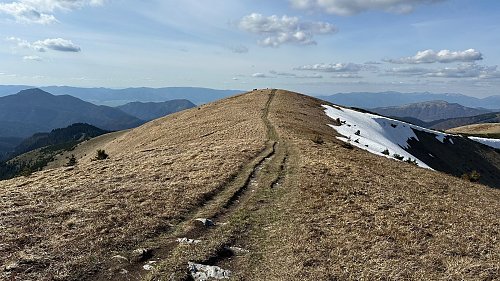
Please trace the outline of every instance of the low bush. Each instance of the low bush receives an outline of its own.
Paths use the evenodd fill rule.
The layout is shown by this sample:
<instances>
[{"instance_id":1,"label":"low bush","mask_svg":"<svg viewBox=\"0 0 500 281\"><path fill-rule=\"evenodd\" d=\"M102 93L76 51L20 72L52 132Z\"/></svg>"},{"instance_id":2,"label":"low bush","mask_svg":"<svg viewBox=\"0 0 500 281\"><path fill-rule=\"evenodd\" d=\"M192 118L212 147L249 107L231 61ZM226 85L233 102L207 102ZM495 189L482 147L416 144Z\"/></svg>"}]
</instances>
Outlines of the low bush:
<instances>
[{"instance_id":1,"label":"low bush","mask_svg":"<svg viewBox=\"0 0 500 281\"><path fill-rule=\"evenodd\" d=\"M104 151L106 150L99 150L101 149L97 150L97 156L96 154L95 160L104 160L109 158L109 155Z\"/></svg>"},{"instance_id":2,"label":"low bush","mask_svg":"<svg viewBox=\"0 0 500 281\"><path fill-rule=\"evenodd\" d=\"M78 163L77 162L75 155L72 154L68 161L68 163L66 165L67 167L74 166Z\"/></svg>"},{"instance_id":3,"label":"low bush","mask_svg":"<svg viewBox=\"0 0 500 281\"><path fill-rule=\"evenodd\" d=\"M313 142L317 144L323 144L324 142L324 141L320 135L314 135L314 137L312 139Z\"/></svg>"},{"instance_id":4,"label":"low bush","mask_svg":"<svg viewBox=\"0 0 500 281\"><path fill-rule=\"evenodd\" d=\"M474 170L469 173L466 173L462 174L461 178L468 181L473 182L479 182L481 176L480 173L475 170Z\"/></svg>"},{"instance_id":5,"label":"low bush","mask_svg":"<svg viewBox=\"0 0 500 281\"><path fill-rule=\"evenodd\" d=\"M405 157L400 155L396 153L394 155L393 153L393 158L398 159L396 160L401 160L401 162L404 158Z\"/></svg>"}]
</instances>

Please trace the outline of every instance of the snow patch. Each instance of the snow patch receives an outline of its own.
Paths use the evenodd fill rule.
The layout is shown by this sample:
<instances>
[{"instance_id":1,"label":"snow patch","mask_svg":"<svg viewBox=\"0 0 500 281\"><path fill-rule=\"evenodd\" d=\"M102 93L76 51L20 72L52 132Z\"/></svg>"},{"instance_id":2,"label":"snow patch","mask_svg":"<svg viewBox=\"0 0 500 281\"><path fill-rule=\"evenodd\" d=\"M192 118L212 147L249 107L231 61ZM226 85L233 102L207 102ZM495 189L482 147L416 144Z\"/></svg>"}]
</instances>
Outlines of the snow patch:
<instances>
[{"instance_id":1,"label":"snow patch","mask_svg":"<svg viewBox=\"0 0 500 281\"><path fill-rule=\"evenodd\" d=\"M443 134L438 134L437 136L436 134L436 139L437 139L442 143L444 143L445 135Z\"/></svg>"},{"instance_id":2,"label":"snow patch","mask_svg":"<svg viewBox=\"0 0 500 281\"><path fill-rule=\"evenodd\" d=\"M344 108L335 108L324 104L325 112L330 118L335 119L340 118L342 125L340 126L329 125L333 128L340 134L344 136L338 138L353 145L377 155L383 156L389 158L393 158L393 155L398 154L406 159L410 158L416 160L418 166L431 169L429 166L405 150L409 148L408 140L412 139L419 141L412 128L412 126L404 122L368 113L364 113L350 109ZM431 131L423 128L421 130ZM440 133L433 131L431 133Z\"/></svg>"},{"instance_id":3,"label":"snow patch","mask_svg":"<svg viewBox=\"0 0 500 281\"><path fill-rule=\"evenodd\" d=\"M500 139L481 138L479 137L469 137L469 139L470 139L483 144L489 146L493 148L500 149Z\"/></svg>"}]
</instances>

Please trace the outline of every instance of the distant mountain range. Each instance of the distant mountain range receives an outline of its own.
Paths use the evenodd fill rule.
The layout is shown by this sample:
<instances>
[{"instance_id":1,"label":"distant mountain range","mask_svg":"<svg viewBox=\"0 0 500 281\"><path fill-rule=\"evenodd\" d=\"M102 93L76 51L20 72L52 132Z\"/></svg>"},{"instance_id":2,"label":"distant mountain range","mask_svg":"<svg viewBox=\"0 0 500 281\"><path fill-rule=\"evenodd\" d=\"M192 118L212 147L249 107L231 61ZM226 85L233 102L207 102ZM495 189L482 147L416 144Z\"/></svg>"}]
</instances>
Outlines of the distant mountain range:
<instances>
[{"instance_id":1,"label":"distant mountain range","mask_svg":"<svg viewBox=\"0 0 500 281\"><path fill-rule=\"evenodd\" d=\"M372 111L385 116L406 117L416 118L425 122L429 122L437 120L453 118L474 116L491 112L490 110L466 107L456 103L449 103L445 101L428 101L424 102L414 103L399 106L383 107L369 109Z\"/></svg>"},{"instance_id":2,"label":"distant mountain range","mask_svg":"<svg viewBox=\"0 0 500 281\"><path fill-rule=\"evenodd\" d=\"M168 101L155 103L153 102L144 103L140 102L134 102L119 106L115 107L128 114L136 117L142 120L148 121L159 118L172 113L191 108L195 107L197 106L190 101L185 99L181 99L177 100L170 100Z\"/></svg>"},{"instance_id":3,"label":"distant mountain range","mask_svg":"<svg viewBox=\"0 0 500 281\"><path fill-rule=\"evenodd\" d=\"M21 91L17 94L3 97L0 98L0 137L20 137L24 138L38 132L46 132L58 128L63 128L75 123L87 123L106 130L120 130L135 127L145 122L115 108L104 106L98 106L93 104L68 95L56 96L39 89L30 89Z\"/></svg>"},{"instance_id":4,"label":"distant mountain range","mask_svg":"<svg viewBox=\"0 0 500 281\"><path fill-rule=\"evenodd\" d=\"M447 130L453 128L469 125L475 124L492 123L500 123L500 112L493 113L489 113L475 116L465 117L454 118L434 121L427 124L430 128L441 130Z\"/></svg>"},{"instance_id":5,"label":"distant mountain range","mask_svg":"<svg viewBox=\"0 0 500 281\"><path fill-rule=\"evenodd\" d=\"M316 97L336 104L347 106L363 108L367 109L381 107L396 106L414 103L436 100L441 100L450 103L456 103L470 107L478 108L478 107L495 110L500 109L500 95L490 96L482 99L459 94L445 94L421 93L380 92L379 93L355 92L357 93L340 93L332 95L326 95L318 96Z\"/></svg>"},{"instance_id":6,"label":"distant mountain range","mask_svg":"<svg viewBox=\"0 0 500 281\"><path fill-rule=\"evenodd\" d=\"M83 88L63 86L40 87L40 89L56 95L69 95L96 104L115 106L123 105L130 102L163 102L166 100L183 99L187 99L196 104L203 104L244 92L240 90L219 90L206 88L190 87L180 87L148 88L144 87L138 88L115 89L103 88ZM11 95L25 89L34 88L33 86L17 85L19 86L0 86L0 96Z\"/></svg>"}]
</instances>

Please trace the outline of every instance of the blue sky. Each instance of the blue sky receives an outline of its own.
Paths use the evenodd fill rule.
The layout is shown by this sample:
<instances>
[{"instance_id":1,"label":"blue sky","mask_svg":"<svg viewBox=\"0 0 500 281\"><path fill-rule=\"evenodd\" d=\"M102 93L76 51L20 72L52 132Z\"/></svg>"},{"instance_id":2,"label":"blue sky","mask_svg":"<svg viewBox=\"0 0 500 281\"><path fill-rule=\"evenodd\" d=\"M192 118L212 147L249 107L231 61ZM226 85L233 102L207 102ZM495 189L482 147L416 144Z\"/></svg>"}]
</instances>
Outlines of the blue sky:
<instances>
[{"instance_id":1,"label":"blue sky","mask_svg":"<svg viewBox=\"0 0 500 281\"><path fill-rule=\"evenodd\" d=\"M479 97L500 94L500 71L496 68L500 63L500 19L500 1L446 0L221 0L150 0L146 1L112 0L0 0L0 84L63 85L90 87L132 87L199 86L223 89L282 88L313 94L325 94L356 91L383 91L392 90L404 92L426 91L460 93Z\"/></svg>"}]
</instances>

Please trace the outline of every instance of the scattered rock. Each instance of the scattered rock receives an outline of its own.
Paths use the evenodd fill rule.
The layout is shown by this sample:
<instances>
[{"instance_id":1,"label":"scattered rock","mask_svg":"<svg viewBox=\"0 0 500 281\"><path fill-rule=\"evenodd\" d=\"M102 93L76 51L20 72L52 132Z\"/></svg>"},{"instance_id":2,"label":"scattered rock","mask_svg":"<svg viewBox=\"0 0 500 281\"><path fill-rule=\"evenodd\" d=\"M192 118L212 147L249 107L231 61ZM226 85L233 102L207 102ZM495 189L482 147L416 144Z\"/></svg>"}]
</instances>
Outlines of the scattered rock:
<instances>
[{"instance_id":1,"label":"scattered rock","mask_svg":"<svg viewBox=\"0 0 500 281\"><path fill-rule=\"evenodd\" d=\"M200 264L189 262L188 265L188 269L190 273L190 274L195 281L205 281L211 279L209 278L218 279L229 279L231 275L231 271L222 269L222 268L216 266L212 266Z\"/></svg>"},{"instance_id":2,"label":"scattered rock","mask_svg":"<svg viewBox=\"0 0 500 281\"><path fill-rule=\"evenodd\" d=\"M120 255L116 255L112 257L111 258L111 259L116 260L120 262L129 262L129 260L125 257Z\"/></svg>"},{"instance_id":3,"label":"scattered rock","mask_svg":"<svg viewBox=\"0 0 500 281\"><path fill-rule=\"evenodd\" d=\"M249 250L238 247L227 247L226 249L232 252L233 254L238 255L242 255L250 252Z\"/></svg>"},{"instance_id":4,"label":"scattered rock","mask_svg":"<svg viewBox=\"0 0 500 281\"><path fill-rule=\"evenodd\" d=\"M215 224L212 220L204 218L199 218L195 220L198 221L202 223L205 227L208 227L215 226Z\"/></svg>"},{"instance_id":5,"label":"scattered rock","mask_svg":"<svg viewBox=\"0 0 500 281\"><path fill-rule=\"evenodd\" d=\"M147 271L149 271L153 270L154 266L154 264L157 262L155 261L149 261L147 264L143 265L143 269Z\"/></svg>"},{"instance_id":6,"label":"scattered rock","mask_svg":"<svg viewBox=\"0 0 500 281\"><path fill-rule=\"evenodd\" d=\"M176 241L182 244L197 244L201 242L201 240L190 239L186 238L178 238Z\"/></svg>"},{"instance_id":7,"label":"scattered rock","mask_svg":"<svg viewBox=\"0 0 500 281\"><path fill-rule=\"evenodd\" d=\"M138 262L143 261L147 259L151 256L151 251L150 249L140 248L141 249L137 249L132 252L130 259L133 262Z\"/></svg>"},{"instance_id":8,"label":"scattered rock","mask_svg":"<svg viewBox=\"0 0 500 281\"><path fill-rule=\"evenodd\" d=\"M122 275L128 274L128 270L124 269L121 269L120 274L124 274Z\"/></svg>"}]
</instances>

